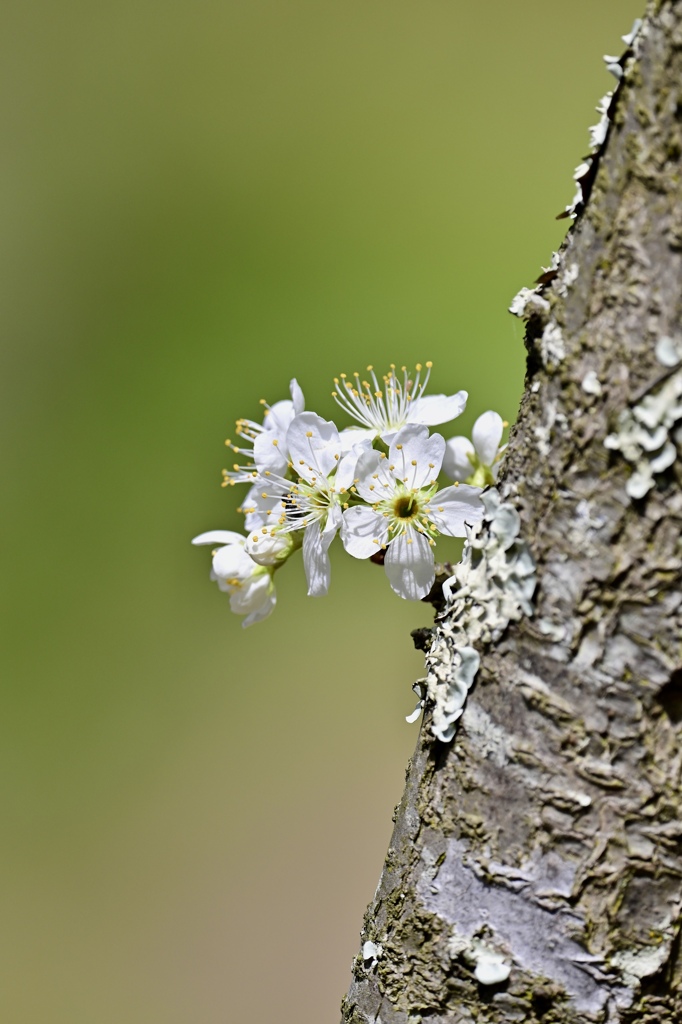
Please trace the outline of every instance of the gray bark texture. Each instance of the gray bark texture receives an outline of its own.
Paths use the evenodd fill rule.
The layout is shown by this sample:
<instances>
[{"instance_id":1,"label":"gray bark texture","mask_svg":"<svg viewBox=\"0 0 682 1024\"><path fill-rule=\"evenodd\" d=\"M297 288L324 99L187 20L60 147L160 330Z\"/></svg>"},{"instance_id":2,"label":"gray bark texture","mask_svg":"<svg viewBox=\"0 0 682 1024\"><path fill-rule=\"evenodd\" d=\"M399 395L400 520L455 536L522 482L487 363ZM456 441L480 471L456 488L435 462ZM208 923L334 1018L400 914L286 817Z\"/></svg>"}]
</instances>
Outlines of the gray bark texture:
<instances>
[{"instance_id":1,"label":"gray bark texture","mask_svg":"<svg viewBox=\"0 0 682 1024\"><path fill-rule=\"evenodd\" d=\"M498 486L503 499L513 504L538 571L533 614L510 624L497 641L477 645L482 661L452 743L435 740L427 708L379 886L364 919L362 952L354 960L352 983L341 1007L344 1024L460 1024L624 1022L654 1024L682 1023L682 794L682 463L679 421L671 429L675 460L655 473L654 486L642 496L632 495L633 459L604 445L607 436L625 428L623 417L647 396L657 396L682 371L672 355L661 361L660 338L682 338L682 0L650 2L640 36L623 63L624 73L611 105L609 133L584 186L585 200L563 247L557 271L545 275L527 328L528 372L526 388Z\"/></svg>"}]
</instances>

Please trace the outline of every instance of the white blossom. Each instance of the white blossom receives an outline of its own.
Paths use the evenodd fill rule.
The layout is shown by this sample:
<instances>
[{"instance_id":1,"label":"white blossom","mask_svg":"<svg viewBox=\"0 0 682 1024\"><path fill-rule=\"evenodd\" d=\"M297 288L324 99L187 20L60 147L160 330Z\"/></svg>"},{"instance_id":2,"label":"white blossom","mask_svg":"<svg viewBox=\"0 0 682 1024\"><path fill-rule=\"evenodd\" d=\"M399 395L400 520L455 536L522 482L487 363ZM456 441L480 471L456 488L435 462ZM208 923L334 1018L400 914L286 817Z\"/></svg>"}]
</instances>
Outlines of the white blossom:
<instances>
[{"instance_id":1,"label":"white blossom","mask_svg":"<svg viewBox=\"0 0 682 1024\"><path fill-rule=\"evenodd\" d=\"M219 588L229 594L231 611L246 616L241 626L246 627L264 619L272 612L276 603L275 587L272 576L273 568L256 564L245 550L246 537L232 531L215 530L204 533L191 540L194 545L219 545L213 552L211 579L217 582Z\"/></svg>"},{"instance_id":2,"label":"white blossom","mask_svg":"<svg viewBox=\"0 0 682 1024\"><path fill-rule=\"evenodd\" d=\"M334 379L337 390L331 393L339 406L361 426L348 428L342 433L348 437L348 447L361 438L381 437L386 442L390 441L397 431L407 424L419 424L433 426L449 422L459 416L465 409L468 395L465 390L449 396L443 394L424 396L433 363L427 361L424 377L422 364L417 363L414 379L408 373L407 367L401 367L402 380L396 371L396 365L392 364L380 383L372 366L367 367L369 379L363 379L355 372L350 379L345 373Z\"/></svg>"},{"instance_id":3,"label":"white blossom","mask_svg":"<svg viewBox=\"0 0 682 1024\"><path fill-rule=\"evenodd\" d=\"M490 410L477 417L472 430L472 441L464 436L456 436L447 441L442 465L443 471L451 479L480 487L484 487L495 483L499 470L499 460L506 447L500 444L505 424L497 412Z\"/></svg>"},{"instance_id":4,"label":"white blossom","mask_svg":"<svg viewBox=\"0 0 682 1024\"><path fill-rule=\"evenodd\" d=\"M223 470L223 487L245 482L252 483L258 472L267 469L277 473L286 473L287 463L285 448L285 439L288 428L295 415L303 411L305 405L303 393L295 378L290 381L291 400L281 400L270 407L263 398L260 403L264 408L264 419L262 424L243 418L236 421L236 433L239 441L235 445L230 438L225 443L235 454L244 455L253 460L246 464L235 463L231 471Z\"/></svg>"},{"instance_id":5,"label":"white blossom","mask_svg":"<svg viewBox=\"0 0 682 1024\"><path fill-rule=\"evenodd\" d=\"M373 449L360 453L355 470L354 490L367 504L352 505L343 513L342 540L346 549L353 557L365 559L382 549L386 550L384 565L391 587L404 599L419 600L428 595L435 578L433 548L437 535L465 536L467 524L475 524L481 517L483 509L477 488L456 485L438 491L437 477L442 463L446 443L438 433L430 436L427 426L410 424L401 429L391 442L388 456Z\"/></svg>"},{"instance_id":6,"label":"white blossom","mask_svg":"<svg viewBox=\"0 0 682 1024\"><path fill-rule=\"evenodd\" d=\"M359 449L344 453L339 433L334 423L323 419L313 412L306 412L294 417L287 432L285 448L288 454L288 467L298 478L293 480L269 470L262 472L252 490L254 505L247 510L248 521L264 535L274 538L282 534L303 532L302 548L309 596L322 596L328 592L331 570L328 549L341 524L343 496L352 483Z\"/></svg>"}]
</instances>

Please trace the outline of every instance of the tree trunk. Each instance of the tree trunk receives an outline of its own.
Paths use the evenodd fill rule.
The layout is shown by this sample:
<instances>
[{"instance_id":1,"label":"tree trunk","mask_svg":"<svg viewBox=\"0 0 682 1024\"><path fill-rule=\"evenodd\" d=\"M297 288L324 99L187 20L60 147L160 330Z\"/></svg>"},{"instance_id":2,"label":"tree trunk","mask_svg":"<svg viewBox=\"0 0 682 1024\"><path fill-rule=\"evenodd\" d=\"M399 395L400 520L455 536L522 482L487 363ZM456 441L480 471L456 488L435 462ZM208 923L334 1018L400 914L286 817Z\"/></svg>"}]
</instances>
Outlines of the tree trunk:
<instances>
[{"instance_id":1,"label":"tree trunk","mask_svg":"<svg viewBox=\"0 0 682 1024\"><path fill-rule=\"evenodd\" d=\"M495 641L474 642L482 661L452 743L435 739L428 704L377 894L367 911L350 989L341 1007L345 1024L447 1024L629 1022L660 1024L682 1023L682 798L680 794L682 711L682 343L682 0L651 2L641 30L622 63L625 72L610 105L608 135L582 180L583 200L556 267L526 301L528 364L526 388L498 487L503 500L515 506L537 575L533 614L511 622ZM438 617L431 653L432 666L444 650L452 662L452 613Z\"/></svg>"}]
</instances>

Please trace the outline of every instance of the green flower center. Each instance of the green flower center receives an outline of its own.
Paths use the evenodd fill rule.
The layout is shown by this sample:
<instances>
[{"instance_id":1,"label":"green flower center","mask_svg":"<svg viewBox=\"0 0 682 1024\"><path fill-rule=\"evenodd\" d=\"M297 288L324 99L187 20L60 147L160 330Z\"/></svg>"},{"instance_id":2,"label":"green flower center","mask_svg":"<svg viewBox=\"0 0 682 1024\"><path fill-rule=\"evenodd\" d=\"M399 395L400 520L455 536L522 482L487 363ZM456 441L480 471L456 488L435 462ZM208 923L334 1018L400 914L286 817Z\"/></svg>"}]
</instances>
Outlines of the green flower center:
<instances>
[{"instance_id":1,"label":"green flower center","mask_svg":"<svg viewBox=\"0 0 682 1024\"><path fill-rule=\"evenodd\" d=\"M415 518L419 511L419 503L416 497L411 494L401 494L394 499L393 504L393 512L396 518L404 520L409 520Z\"/></svg>"}]
</instances>

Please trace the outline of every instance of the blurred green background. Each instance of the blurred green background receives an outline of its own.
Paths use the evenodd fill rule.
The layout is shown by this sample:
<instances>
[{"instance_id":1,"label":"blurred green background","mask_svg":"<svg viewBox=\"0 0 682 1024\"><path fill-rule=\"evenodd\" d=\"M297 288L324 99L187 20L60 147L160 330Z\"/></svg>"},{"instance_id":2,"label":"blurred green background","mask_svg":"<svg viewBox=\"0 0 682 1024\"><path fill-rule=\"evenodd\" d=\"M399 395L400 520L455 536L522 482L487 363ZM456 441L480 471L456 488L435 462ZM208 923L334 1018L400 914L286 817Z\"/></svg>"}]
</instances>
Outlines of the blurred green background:
<instances>
[{"instance_id":1,"label":"blurred green background","mask_svg":"<svg viewBox=\"0 0 682 1024\"><path fill-rule=\"evenodd\" d=\"M218 1024L235 1021L317 1024L336 1021L364 911L376 885L418 727L405 724L422 664L408 631L429 622L429 609L394 597L381 571L333 549L333 586L327 599L307 600L300 562L278 575L279 607L268 621L245 632L208 576L209 553L188 543L201 530L238 526L236 492L218 486L234 419L259 413L258 399L287 397L289 377L297 375L311 408L332 417L332 377L360 366L434 360L431 391L470 391L463 427L490 406L514 420L523 379L522 326L505 311L515 292L535 279L566 229L553 218L573 196L572 170L585 150L596 101L611 85L600 55L618 51L642 0L462 3L457 0L281 0L87 3L6 0L0 20L1 146L2 457L2 933L0 1020L12 1024Z\"/></svg>"}]
</instances>

